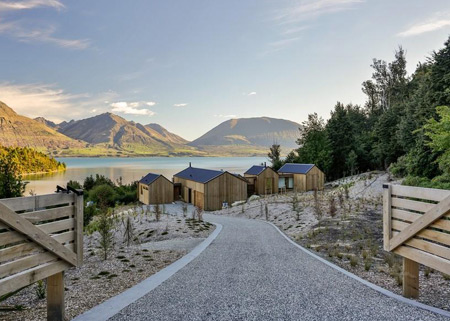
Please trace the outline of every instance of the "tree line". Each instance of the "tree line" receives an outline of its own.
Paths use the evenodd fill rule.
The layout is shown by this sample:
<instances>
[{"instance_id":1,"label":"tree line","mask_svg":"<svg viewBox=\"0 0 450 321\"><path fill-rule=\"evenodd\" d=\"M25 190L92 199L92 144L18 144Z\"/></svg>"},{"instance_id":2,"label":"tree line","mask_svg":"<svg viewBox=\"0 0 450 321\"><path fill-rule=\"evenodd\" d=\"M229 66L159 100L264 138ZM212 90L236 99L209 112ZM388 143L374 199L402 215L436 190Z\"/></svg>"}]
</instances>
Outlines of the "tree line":
<instances>
[{"instance_id":1,"label":"tree line","mask_svg":"<svg viewBox=\"0 0 450 321\"><path fill-rule=\"evenodd\" d=\"M309 115L300 128L300 137L297 141L299 147L289 153L285 159L281 158L280 145L274 144L270 149L268 156L275 170L287 162L316 164L326 175L328 181L342 177L372 170L389 170L397 176L406 177L405 184L435 187L450 188L450 108L450 37L441 49L434 52L423 62L418 64L413 74L409 76L406 69L406 51L401 46L397 49L391 62L374 59L371 65L373 69L372 77L362 83L362 90L367 97L364 106L337 102L330 114L330 118L326 121L315 113Z\"/></svg>"},{"instance_id":2,"label":"tree line","mask_svg":"<svg viewBox=\"0 0 450 321\"><path fill-rule=\"evenodd\" d=\"M27 147L8 147L0 146L0 162L6 162L13 163L15 171L19 174L42 173L66 170L66 165L47 155L34 149Z\"/></svg>"}]
</instances>

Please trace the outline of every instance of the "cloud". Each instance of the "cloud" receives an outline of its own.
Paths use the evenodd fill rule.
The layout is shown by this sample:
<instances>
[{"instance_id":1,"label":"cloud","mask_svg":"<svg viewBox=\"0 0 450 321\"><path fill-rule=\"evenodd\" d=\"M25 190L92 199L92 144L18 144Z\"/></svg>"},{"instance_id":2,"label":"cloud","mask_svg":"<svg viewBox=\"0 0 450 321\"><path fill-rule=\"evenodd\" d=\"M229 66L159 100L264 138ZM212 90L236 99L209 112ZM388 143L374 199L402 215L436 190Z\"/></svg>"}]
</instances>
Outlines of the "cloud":
<instances>
[{"instance_id":1,"label":"cloud","mask_svg":"<svg viewBox=\"0 0 450 321\"><path fill-rule=\"evenodd\" d=\"M410 27L407 29L397 34L397 36L403 37L407 37L420 35L426 33L438 30L450 26L450 19L433 19L435 20L430 20L426 22L419 23Z\"/></svg>"},{"instance_id":2,"label":"cloud","mask_svg":"<svg viewBox=\"0 0 450 321\"><path fill-rule=\"evenodd\" d=\"M58 88L54 85L44 84L19 84L6 83L0 83L0 101L2 101L12 108L18 113L33 118L42 116L56 122L84 117L88 115L94 109L98 110L105 105L105 100L115 99L118 95L114 92L110 91L94 95L88 94L73 94L67 93L63 90Z\"/></svg>"},{"instance_id":3,"label":"cloud","mask_svg":"<svg viewBox=\"0 0 450 321\"><path fill-rule=\"evenodd\" d=\"M134 115L143 115L152 116L156 113L148 109L144 108L137 108L140 107L143 103L144 102L126 102L122 101L120 102L115 102L110 104L111 107L113 112L121 113L125 114ZM144 103L147 104L145 101Z\"/></svg>"},{"instance_id":4,"label":"cloud","mask_svg":"<svg viewBox=\"0 0 450 321\"><path fill-rule=\"evenodd\" d=\"M148 101L144 103L148 106L152 106L156 105L156 102L150 101Z\"/></svg>"},{"instance_id":5,"label":"cloud","mask_svg":"<svg viewBox=\"0 0 450 321\"><path fill-rule=\"evenodd\" d=\"M237 115L232 114L226 115L220 114L216 114L212 116L215 116L213 117L224 118L237 118Z\"/></svg>"},{"instance_id":6,"label":"cloud","mask_svg":"<svg viewBox=\"0 0 450 321\"><path fill-rule=\"evenodd\" d=\"M51 7L56 9L60 9L64 8L64 6L60 1L56 0L30 0L26 1L0 1L0 11L8 11L21 10L32 9L40 7Z\"/></svg>"},{"instance_id":7,"label":"cloud","mask_svg":"<svg viewBox=\"0 0 450 321\"><path fill-rule=\"evenodd\" d=\"M276 41L269 43L270 46L274 48L283 48L300 39L300 37L293 37L295 38L290 38L284 39L277 41Z\"/></svg>"},{"instance_id":8,"label":"cloud","mask_svg":"<svg viewBox=\"0 0 450 321\"><path fill-rule=\"evenodd\" d=\"M50 43L58 46L64 48L79 50L85 49L89 47L90 43L89 39L66 39L53 36L57 29L53 26L49 26L42 28L35 28L29 29L17 22L4 22L0 24L0 33L11 37L16 39L21 42L32 43Z\"/></svg>"},{"instance_id":9,"label":"cloud","mask_svg":"<svg viewBox=\"0 0 450 321\"><path fill-rule=\"evenodd\" d=\"M308 1L297 1L297 4L280 10L276 14L274 19L282 23L296 23L310 19L313 19L325 14L328 14L350 9L355 4L360 3L365 1L363 0L310 0Z\"/></svg>"},{"instance_id":10,"label":"cloud","mask_svg":"<svg viewBox=\"0 0 450 321\"><path fill-rule=\"evenodd\" d=\"M173 105L175 107L185 107L189 104L187 103L178 103Z\"/></svg>"},{"instance_id":11,"label":"cloud","mask_svg":"<svg viewBox=\"0 0 450 321\"><path fill-rule=\"evenodd\" d=\"M248 92L247 96L253 96L258 94L254 91L249 93Z\"/></svg>"}]
</instances>

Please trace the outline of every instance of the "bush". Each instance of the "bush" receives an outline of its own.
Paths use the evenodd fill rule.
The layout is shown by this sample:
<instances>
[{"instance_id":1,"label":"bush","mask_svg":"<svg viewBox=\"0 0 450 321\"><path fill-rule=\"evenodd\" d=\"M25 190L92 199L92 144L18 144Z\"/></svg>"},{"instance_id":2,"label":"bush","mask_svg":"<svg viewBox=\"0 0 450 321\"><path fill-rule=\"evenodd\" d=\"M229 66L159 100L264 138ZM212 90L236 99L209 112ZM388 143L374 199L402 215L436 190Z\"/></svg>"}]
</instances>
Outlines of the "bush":
<instances>
[{"instance_id":1,"label":"bush","mask_svg":"<svg viewBox=\"0 0 450 321\"><path fill-rule=\"evenodd\" d=\"M95 203L98 207L100 209L103 211L107 209L109 207L114 207L117 195L113 187L107 184L102 184L104 185L99 185L93 188L89 193L89 199Z\"/></svg>"}]
</instances>

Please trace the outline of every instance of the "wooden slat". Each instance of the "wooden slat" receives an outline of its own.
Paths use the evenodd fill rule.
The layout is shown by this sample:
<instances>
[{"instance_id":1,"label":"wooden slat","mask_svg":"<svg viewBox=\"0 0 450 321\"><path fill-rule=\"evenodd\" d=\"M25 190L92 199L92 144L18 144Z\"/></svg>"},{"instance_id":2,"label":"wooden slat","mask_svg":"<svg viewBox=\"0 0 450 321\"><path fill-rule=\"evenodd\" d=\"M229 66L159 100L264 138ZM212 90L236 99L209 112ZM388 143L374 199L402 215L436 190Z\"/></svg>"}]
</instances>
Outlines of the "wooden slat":
<instances>
[{"instance_id":1,"label":"wooden slat","mask_svg":"<svg viewBox=\"0 0 450 321\"><path fill-rule=\"evenodd\" d=\"M414 261L425 265L430 267L443 273L450 274L450 265L448 260L442 258L432 254L426 253L426 252L409 247L405 246L398 246L393 252Z\"/></svg>"},{"instance_id":2,"label":"wooden slat","mask_svg":"<svg viewBox=\"0 0 450 321\"><path fill-rule=\"evenodd\" d=\"M420 199L429 200L438 202L442 200L450 195L450 191L446 190L438 189L424 188L408 186L396 185L392 185L392 195Z\"/></svg>"},{"instance_id":3,"label":"wooden slat","mask_svg":"<svg viewBox=\"0 0 450 321\"><path fill-rule=\"evenodd\" d=\"M416 211L425 213L426 212L433 208L436 204L431 203L427 203L413 200L404 199L393 197L392 198L392 205L393 207Z\"/></svg>"},{"instance_id":4,"label":"wooden slat","mask_svg":"<svg viewBox=\"0 0 450 321\"><path fill-rule=\"evenodd\" d=\"M400 219L405 221L414 222L414 221L422 216L422 214L414 213L408 211L396 209L392 209L392 218ZM431 223L430 227L435 228L437 228L448 231L450 232L450 220L446 219L449 215L446 215L444 219L439 219L432 224Z\"/></svg>"},{"instance_id":5,"label":"wooden slat","mask_svg":"<svg viewBox=\"0 0 450 321\"><path fill-rule=\"evenodd\" d=\"M34 251L39 251L43 250L41 246L31 242L28 242L17 245L12 246L4 249L0 249L0 263L16 258L18 258L33 252ZM54 239L60 243L72 242L75 238L75 232L73 231L63 233L52 236Z\"/></svg>"},{"instance_id":6,"label":"wooden slat","mask_svg":"<svg viewBox=\"0 0 450 321\"><path fill-rule=\"evenodd\" d=\"M70 264L63 261L58 261L54 262L50 262L22 272L5 278L0 281L0 296L11 292L20 288L28 285L33 283L37 281L48 277L64 270L71 267Z\"/></svg>"},{"instance_id":7,"label":"wooden slat","mask_svg":"<svg viewBox=\"0 0 450 321\"><path fill-rule=\"evenodd\" d=\"M20 272L51 261L56 261L58 258L53 254L49 252L43 252L28 256L0 265L0 279L6 276L15 274Z\"/></svg>"},{"instance_id":8,"label":"wooden slat","mask_svg":"<svg viewBox=\"0 0 450 321\"><path fill-rule=\"evenodd\" d=\"M38 244L42 246L53 253L54 253L67 262L75 266L77 263L77 259L76 254L70 251L39 228L35 227L32 223L16 214L4 204L0 203L0 212L1 214L0 219L5 223L13 228L17 231L27 235L29 239Z\"/></svg>"},{"instance_id":9,"label":"wooden slat","mask_svg":"<svg viewBox=\"0 0 450 321\"><path fill-rule=\"evenodd\" d=\"M47 234L57 233L58 232L69 229L73 229L75 226L75 219L71 218L63 220L39 225L33 225L40 229ZM24 234L14 231L2 233L0 235L0 246L3 246L9 244L15 243L19 241L25 240L29 239Z\"/></svg>"},{"instance_id":10,"label":"wooden slat","mask_svg":"<svg viewBox=\"0 0 450 321\"><path fill-rule=\"evenodd\" d=\"M437 242L450 246L450 234L428 229L425 229L414 235L419 237L428 239ZM392 228L395 230L402 231L407 228L411 224L395 220L392 220ZM393 237L397 237L400 233L398 233Z\"/></svg>"},{"instance_id":11,"label":"wooden slat","mask_svg":"<svg viewBox=\"0 0 450 321\"><path fill-rule=\"evenodd\" d=\"M73 198L72 194L60 193L51 194L34 196L4 199L0 201L2 203L14 211L34 210L51 206L66 204L73 202Z\"/></svg>"},{"instance_id":12,"label":"wooden slat","mask_svg":"<svg viewBox=\"0 0 450 321\"><path fill-rule=\"evenodd\" d=\"M391 224L392 204L391 191L391 185L387 185L386 187L383 187L383 237L384 243L383 245L385 250L388 251L389 249L389 244L391 237L391 233L392 229Z\"/></svg>"},{"instance_id":13,"label":"wooden slat","mask_svg":"<svg viewBox=\"0 0 450 321\"><path fill-rule=\"evenodd\" d=\"M36 222L53 220L58 219L65 217L73 216L75 206L63 206L65 207L60 207L56 208L37 211L28 213L21 214L20 213L21 217L25 218L31 222L35 224Z\"/></svg>"},{"instance_id":14,"label":"wooden slat","mask_svg":"<svg viewBox=\"0 0 450 321\"><path fill-rule=\"evenodd\" d=\"M450 260L450 251L450 247L443 246L435 243L432 243L424 239L414 238L413 238L404 243L407 245L415 248L441 257ZM400 232L397 232L393 231L393 235L395 235L399 233Z\"/></svg>"},{"instance_id":15,"label":"wooden slat","mask_svg":"<svg viewBox=\"0 0 450 321\"><path fill-rule=\"evenodd\" d=\"M430 209L422 216L413 222L399 234L390 239L390 249L391 251L406 241L411 238L420 231L424 229L432 223L450 211L450 195Z\"/></svg>"}]
</instances>

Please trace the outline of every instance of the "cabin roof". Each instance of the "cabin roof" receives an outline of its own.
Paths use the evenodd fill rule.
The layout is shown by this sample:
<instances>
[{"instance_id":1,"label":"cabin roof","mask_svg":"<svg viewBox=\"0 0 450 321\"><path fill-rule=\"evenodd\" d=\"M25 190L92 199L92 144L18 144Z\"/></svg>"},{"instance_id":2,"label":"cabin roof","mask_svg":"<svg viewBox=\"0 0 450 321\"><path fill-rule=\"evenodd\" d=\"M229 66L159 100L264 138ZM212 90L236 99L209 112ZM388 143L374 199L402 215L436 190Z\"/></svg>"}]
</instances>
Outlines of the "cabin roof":
<instances>
[{"instance_id":1,"label":"cabin roof","mask_svg":"<svg viewBox=\"0 0 450 321\"><path fill-rule=\"evenodd\" d=\"M223 171L214 170L191 167L189 167L173 176L177 177L194 181L201 183L206 183L224 173Z\"/></svg>"},{"instance_id":2,"label":"cabin roof","mask_svg":"<svg viewBox=\"0 0 450 321\"><path fill-rule=\"evenodd\" d=\"M253 175L258 175L263 172L266 167L261 165L253 165L252 167L247 170L244 174Z\"/></svg>"},{"instance_id":3,"label":"cabin roof","mask_svg":"<svg viewBox=\"0 0 450 321\"><path fill-rule=\"evenodd\" d=\"M305 174L309 172L315 165L313 164L303 164L291 163L287 163L282 166L278 171L278 173L282 173L299 174Z\"/></svg>"},{"instance_id":4,"label":"cabin roof","mask_svg":"<svg viewBox=\"0 0 450 321\"><path fill-rule=\"evenodd\" d=\"M142 178L139 182L143 184L149 185L155 181L155 180L161 176L162 175L152 173L148 173L147 175Z\"/></svg>"}]
</instances>

